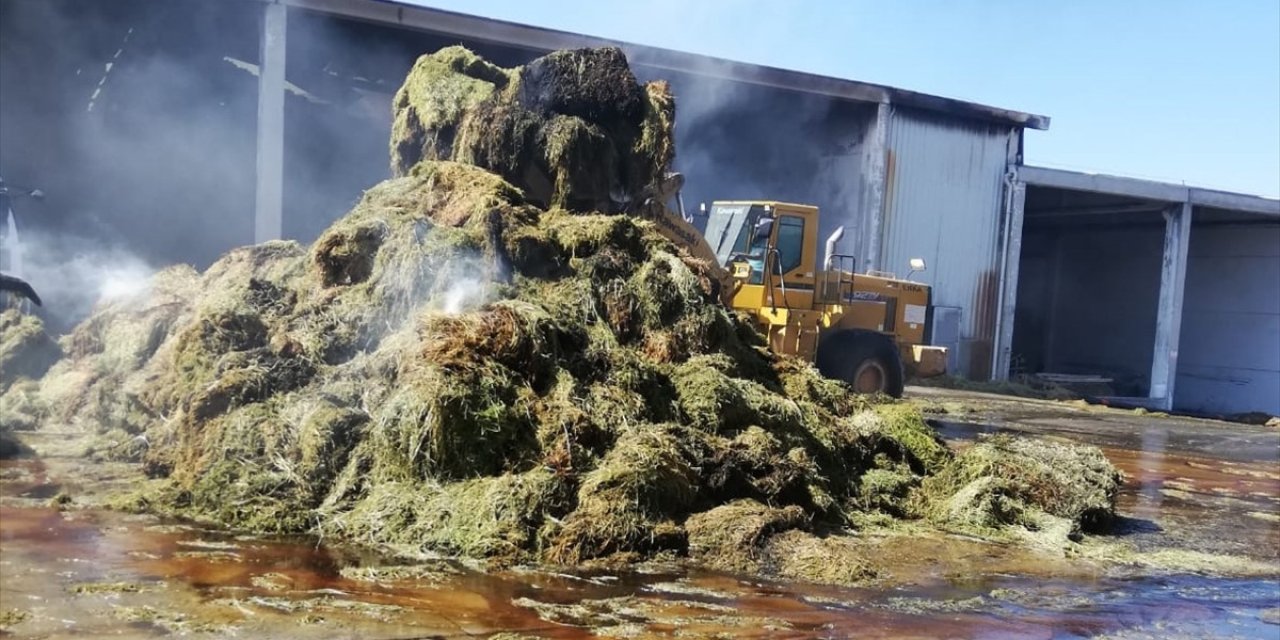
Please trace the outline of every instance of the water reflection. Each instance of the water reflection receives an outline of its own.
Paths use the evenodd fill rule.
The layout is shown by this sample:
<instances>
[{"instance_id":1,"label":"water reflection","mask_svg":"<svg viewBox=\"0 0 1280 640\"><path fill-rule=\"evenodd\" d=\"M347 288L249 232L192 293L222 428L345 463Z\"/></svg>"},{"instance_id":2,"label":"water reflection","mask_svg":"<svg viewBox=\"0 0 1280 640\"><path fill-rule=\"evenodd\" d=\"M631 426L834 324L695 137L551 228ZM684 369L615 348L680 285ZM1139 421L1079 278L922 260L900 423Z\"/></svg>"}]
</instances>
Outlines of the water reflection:
<instances>
[{"instance_id":1,"label":"water reflection","mask_svg":"<svg viewBox=\"0 0 1280 640\"><path fill-rule=\"evenodd\" d=\"M247 538L109 513L62 514L49 509L5 507L0 513L0 532L4 547L3 607L23 606L37 615L20 626L21 635L52 637L113 635L131 637L200 631L252 637L470 637L508 629L544 638L632 637L869 638L895 637L1032 638L1082 637L1128 629L1187 629L1195 638L1274 631L1258 618L1258 612L1275 604L1276 592L1270 580L1180 576L1125 579L1106 577L1051 578L1006 574L978 580L936 580L890 589L848 589L760 581L669 566L650 573L602 574L517 570L483 574L449 560L389 565L305 541Z\"/></svg>"},{"instance_id":2,"label":"water reflection","mask_svg":"<svg viewBox=\"0 0 1280 640\"><path fill-rule=\"evenodd\" d=\"M1133 517L1154 521L1160 514L1163 503L1163 493L1165 450L1168 437L1167 429L1158 427L1148 427L1142 431L1137 464L1134 474L1137 485L1138 498L1133 508Z\"/></svg>"}]
</instances>

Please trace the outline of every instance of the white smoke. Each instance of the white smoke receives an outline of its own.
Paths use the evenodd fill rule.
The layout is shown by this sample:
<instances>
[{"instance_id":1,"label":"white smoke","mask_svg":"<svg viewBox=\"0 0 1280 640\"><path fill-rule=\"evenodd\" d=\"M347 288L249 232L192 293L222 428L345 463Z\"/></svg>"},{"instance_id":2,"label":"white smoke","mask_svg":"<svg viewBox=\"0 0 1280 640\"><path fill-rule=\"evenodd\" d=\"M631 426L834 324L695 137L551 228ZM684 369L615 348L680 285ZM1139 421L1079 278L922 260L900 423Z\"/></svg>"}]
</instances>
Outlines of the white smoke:
<instances>
[{"instance_id":1,"label":"white smoke","mask_svg":"<svg viewBox=\"0 0 1280 640\"><path fill-rule=\"evenodd\" d=\"M467 277L454 282L445 291L442 296L443 305L442 310L449 315L453 315L474 309L484 302L486 295L486 282L479 279Z\"/></svg>"},{"instance_id":2,"label":"white smoke","mask_svg":"<svg viewBox=\"0 0 1280 640\"><path fill-rule=\"evenodd\" d=\"M142 297L149 293L150 279L154 271L139 260L133 258L104 268L98 287L100 300L111 300Z\"/></svg>"},{"instance_id":3,"label":"white smoke","mask_svg":"<svg viewBox=\"0 0 1280 640\"><path fill-rule=\"evenodd\" d=\"M473 310L490 301L494 283L502 280L509 267L499 258L487 257L476 252L468 251L454 257L438 271L433 304L439 311L449 315L454 315Z\"/></svg>"},{"instance_id":4,"label":"white smoke","mask_svg":"<svg viewBox=\"0 0 1280 640\"><path fill-rule=\"evenodd\" d=\"M101 302L141 296L147 293L150 280L156 269L134 254L116 245L99 240L61 235L55 240L49 237L28 233L19 237L24 258L24 277L43 300L41 312L54 330L68 330L91 313L95 305Z\"/></svg>"}]
</instances>

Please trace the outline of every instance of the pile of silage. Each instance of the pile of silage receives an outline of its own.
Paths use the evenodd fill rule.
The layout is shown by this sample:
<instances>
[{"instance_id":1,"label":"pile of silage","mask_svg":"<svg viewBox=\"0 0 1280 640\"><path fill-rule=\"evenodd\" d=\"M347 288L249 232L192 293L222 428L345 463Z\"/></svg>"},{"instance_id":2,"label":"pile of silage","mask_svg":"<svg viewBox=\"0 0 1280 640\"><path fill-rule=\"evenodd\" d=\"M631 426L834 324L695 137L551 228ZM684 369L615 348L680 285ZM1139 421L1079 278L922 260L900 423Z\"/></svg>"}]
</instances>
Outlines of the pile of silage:
<instances>
[{"instance_id":1,"label":"pile of silage","mask_svg":"<svg viewBox=\"0 0 1280 640\"><path fill-rule=\"evenodd\" d=\"M377 186L308 249L282 241L234 250L200 275L181 268L161 273L143 298L103 305L64 343L69 355L26 394L44 402L46 421L78 422L105 435L99 452L140 459L161 483L127 499L129 507L184 515L260 532L319 532L328 537L497 560L563 563L685 555L724 568L848 583L864 576L856 564L834 568L823 559L849 550L835 532L866 512L919 518L922 479L951 468L953 456L911 406L873 403L801 362L771 354L754 328L716 302L705 267L660 237L647 221L612 212L665 172L671 158L673 103L663 85L637 85L619 51L558 52L517 70L499 69L456 47L420 59L397 98L392 147L396 177Z\"/></svg>"},{"instance_id":2,"label":"pile of silage","mask_svg":"<svg viewBox=\"0 0 1280 640\"><path fill-rule=\"evenodd\" d=\"M62 356L57 343L45 330L43 322L35 316L24 314L16 308L10 308L0 313L0 374L0 392L7 390L12 384L40 377Z\"/></svg>"},{"instance_id":3,"label":"pile of silage","mask_svg":"<svg viewBox=\"0 0 1280 640\"><path fill-rule=\"evenodd\" d=\"M9 308L0 313L0 460L25 453L26 449L14 436L12 432L34 429L42 416L39 406L32 401L32 392L38 386L36 382L62 355L57 343L45 330L42 322L37 317L21 313L17 308Z\"/></svg>"}]
</instances>

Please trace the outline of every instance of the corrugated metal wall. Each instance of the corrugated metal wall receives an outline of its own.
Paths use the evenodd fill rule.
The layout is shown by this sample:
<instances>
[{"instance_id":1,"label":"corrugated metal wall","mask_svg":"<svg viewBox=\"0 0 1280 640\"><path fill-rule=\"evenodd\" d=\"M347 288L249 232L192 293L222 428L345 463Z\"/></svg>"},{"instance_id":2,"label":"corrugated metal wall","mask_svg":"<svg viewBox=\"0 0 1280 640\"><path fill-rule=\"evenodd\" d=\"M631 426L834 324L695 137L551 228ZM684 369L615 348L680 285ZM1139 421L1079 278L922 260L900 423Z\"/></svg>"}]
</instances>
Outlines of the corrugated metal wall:
<instances>
[{"instance_id":1,"label":"corrugated metal wall","mask_svg":"<svg viewBox=\"0 0 1280 640\"><path fill-rule=\"evenodd\" d=\"M933 285L934 304L961 309L959 344L949 361L951 371L983 380L990 375L993 343L997 324L1002 244L1000 240L1005 174L1007 170L1011 129L1003 126L949 120L912 110L895 109L889 124L887 177L880 268L904 276L910 259L917 256L927 260L927 272L914 274L913 279Z\"/></svg>"}]
</instances>

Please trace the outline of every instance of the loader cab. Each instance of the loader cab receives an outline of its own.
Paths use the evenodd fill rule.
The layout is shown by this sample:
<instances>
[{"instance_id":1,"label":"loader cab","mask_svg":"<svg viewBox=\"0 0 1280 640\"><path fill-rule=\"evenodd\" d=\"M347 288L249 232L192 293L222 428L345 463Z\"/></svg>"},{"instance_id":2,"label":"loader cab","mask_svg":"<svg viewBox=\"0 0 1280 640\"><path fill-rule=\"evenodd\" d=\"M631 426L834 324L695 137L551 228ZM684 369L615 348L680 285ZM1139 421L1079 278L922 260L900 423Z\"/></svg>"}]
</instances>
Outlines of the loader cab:
<instances>
[{"instance_id":1,"label":"loader cab","mask_svg":"<svg viewBox=\"0 0 1280 640\"><path fill-rule=\"evenodd\" d=\"M704 235L714 250L720 265L729 269L745 287L789 288L794 291L813 291L817 250L818 211L816 207L769 201L721 201L711 206Z\"/></svg>"}]
</instances>

